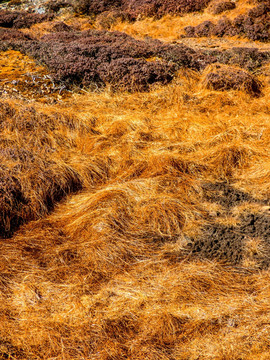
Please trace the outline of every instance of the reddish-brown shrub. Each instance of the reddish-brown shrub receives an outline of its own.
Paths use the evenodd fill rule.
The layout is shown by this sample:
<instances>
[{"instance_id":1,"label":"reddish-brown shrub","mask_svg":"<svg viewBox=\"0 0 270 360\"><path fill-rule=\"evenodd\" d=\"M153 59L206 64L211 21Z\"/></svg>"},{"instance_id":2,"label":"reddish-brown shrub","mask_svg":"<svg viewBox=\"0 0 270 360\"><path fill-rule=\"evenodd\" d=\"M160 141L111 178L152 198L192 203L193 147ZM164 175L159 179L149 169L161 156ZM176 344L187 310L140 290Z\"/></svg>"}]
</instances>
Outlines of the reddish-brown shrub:
<instances>
[{"instance_id":1,"label":"reddish-brown shrub","mask_svg":"<svg viewBox=\"0 0 270 360\"><path fill-rule=\"evenodd\" d=\"M12 29L0 28L0 41L5 41L24 40L30 40L31 38L31 36L20 31L15 29Z\"/></svg>"},{"instance_id":2,"label":"reddish-brown shrub","mask_svg":"<svg viewBox=\"0 0 270 360\"><path fill-rule=\"evenodd\" d=\"M45 6L48 10L53 12L57 12L62 8L68 7L72 5L72 3L70 1L66 0L51 0L46 3Z\"/></svg>"},{"instance_id":3,"label":"reddish-brown shrub","mask_svg":"<svg viewBox=\"0 0 270 360\"><path fill-rule=\"evenodd\" d=\"M238 16L232 21L225 17L221 19L215 24L209 21L206 21L194 27L190 26L184 28L185 32L188 37L215 36L221 37L226 36L230 36L239 35L244 36L252 40L269 41L270 37L270 5L263 3L250 10L247 14L243 14Z\"/></svg>"},{"instance_id":4,"label":"reddish-brown shrub","mask_svg":"<svg viewBox=\"0 0 270 360\"><path fill-rule=\"evenodd\" d=\"M209 36L212 32L215 26L211 21L204 21L204 22L195 27L195 36L198 37L205 37Z\"/></svg>"},{"instance_id":5,"label":"reddish-brown shrub","mask_svg":"<svg viewBox=\"0 0 270 360\"><path fill-rule=\"evenodd\" d=\"M214 64L205 70L205 73L202 80L202 86L209 89L218 90L243 90L248 93L254 96L259 96L261 93L262 86L260 82L256 78L245 71L240 69L225 65L218 64Z\"/></svg>"},{"instance_id":6,"label":"reddish-brown shrub","mask_svg":"<svg viewBox=\"0 0 270 360\"><path fill-rule=\"evenodd\" d=\"M233 36L237 34L237 32L233 25L231 21L225 17L218 21L216 25L212 30L210 35L219 36L217 37L229 36Z\"/></svg>"},{"instance_id":7,"label":"reddish-brown shrub","mask_svg":"<svg viewBox=\"0 0 270 360\"><path fill-rule=\"evenodd\" d=\"M139 16L147 16L155 17L159 18L167 14L178 14L199 11L203 10L208 4L211 0L162 0L124 0L123 8L135 19Z\"/></svg>"},{"instance_id":8,"label":"reddish-brown shrub","mask_svg":"<svg viewBox=\"0 0 270 360\"><path fill-rule=\"evenodd\" d=\"M212 3L210 3L209 8L208 8L211 13L215 15L221 14L222 12L235 9L236 7L235 3L232 1L216 1Z\"/></svg>"},{"instance_id":9,"label":"reddish-brown shrub","mask_svg":"<svg viewBox=\"0 0 270 360\"><path fill-rule=\"evenodd\" d=\"M24 11L6 11L2 10L1 12L0 10L0 26L3 27L9 28L13 27L17 29L22 28L28 28L32 26L34 24L39 23L53 19L53 15L29 13Z\"/></svg>"},{"instance_id":10,"label":"reddish-brown shrub","mask_svg":"<svg viewBox=\"0 0 270 360\"><path fill-rule=\"evenodd\" d=\"M130 16L125 12L124 11L115 9L116 10L106 11L96 16L96 23L104 29L109 29L118 22L121 21L128 21L132 20Z\"/></svg>"},{"instance_id":11,"label":"reddish-brown shrub","mask_svg":"<svg viewBox=\"0 0 270 360\"><path fill-rule=\"evenodd\" d=\"M113 10L117 8L121 8L122 4L122 0L79 0L75 2L74 7L75 11L79 13L89 14L93 14L96 15L101 13L107 11Z\"/></svg>"},{"instance_id":12,"label":"reddish-brown shrub","mask_svg":"<svg viewBox=\"0 0 270 360\"><path fill-rule=\"evenodd\" d=\"M19 12L6 11L2 10L1 12L0 10L0 26L3 27L12 27L15 20L18 16Z\"/></svg>"},{"instance_id":13,"label":"reddish-brown shrub","mask_svg":"<svg viewBox=\"0 0 270 360\"><path fill-rule=\"evenodd\" d=\"M89 86L93 83L101 86L108 82L114 86L126 87L128 90L137 89L146 90L150 84L157 82L166 83L172 80L176 67L184 66L194 68L200 68L200 64L192 59L196 52L184 46L174 45L166 45L159 41L139 41L123 33L117 32L95 31L94 30L81 32L68 32L54 33L44 36L41 41L24 42L21 45L22 50L42 62L46 64L51 71L55 80L64 82L68 85L74 84ZM144 59L156 56L163 57L164 62L156 61L149 62ZM174 63L175 65L169 64L168 62Z\"/></svg>"},{"instance_id":14,"label":"reddish-brown shrub","mask_svg":"<svg viewBox=\"0 0 270 360\"><path fill-rule=\"evenodd\" d=\"M234 20L233 24L238 34L243 35L252 40L269 41L270 37L270 4L263 3L252 9L246 14L240 15Z\"/></svg>"},{"instance_id":15,"label":"reddish-brown shrub","mask_svg":"<svg viewBox=\"0 0 270 360\"><path fill-rule=\"evenodd\" d=\"M171 81L173 77L175 69L173 65L164 64L157 62L148 62L144 60L140 59L128 58L120 58L115 60L114 60L109 64L99 66L98 68L100 75L102 81L107 82L118 87L122 87L126 89L131 91L138 90L147 90L150 84L158 82L165 84Z\"/></svg>"},{"instance_id":16,"label":"reddish-brown shrub","mask_svg":"<svg viewBox=\"0 0 270 360\"><path fill-rule=\"evenodd\" d=\"M53 25L52 30L56 32L63 32L70 31L73 29L70 26L63 22L58 22Z\"/></svg>"},{"instance_id":17,"label":"reddish-brown shrub","mask_svg":"<svg viewBox=\"0 0 270 360\"><path fill-rule=\"evenodd\" d=\"M131 19L135 20L138 16L153 17L159 18L166 14L175 14L199 11L203 10L208 4L211 0L116 0L118 1L110 0L104 0L100 1L96 0L78 0L74 6L76 12L80 13L84 13L96 15L102 13L106 11L110 11L118 9L126 13Z\"/></svg>"},{"instance_id":18,"label":"reddish-brown shrub","mask_svg":"<svg viewBox=\"0 0 270 360\"><path fill-rule=\"evenodd\" d=\"M118 86L130 90L147 90L150 84L157 82L166 84L171 81L176 70L183 67L199 70L203 69L208 65L215 62L230 64L238 64L247 68L253 70L269 60L269 54L265 52L260 52L256 49L245 49L241 48L223 51L214 50L200 51L192 49L182 44L165 44L158 40L149 39L145 41L137 40L124 33L93 30L79 32L67 31L48 34L39 40L19 41L9 41L5 46L9 46L14 49L19 50L33 57L47 66L55 81L63 82L68 86L76 85L85 86L111 84L114 88ZM163 60L146 61L153 56ZM208 28L212 27L211 23L207 23ZM59 23L60 31L63 24Z\"/></svg>"}]
</instances>

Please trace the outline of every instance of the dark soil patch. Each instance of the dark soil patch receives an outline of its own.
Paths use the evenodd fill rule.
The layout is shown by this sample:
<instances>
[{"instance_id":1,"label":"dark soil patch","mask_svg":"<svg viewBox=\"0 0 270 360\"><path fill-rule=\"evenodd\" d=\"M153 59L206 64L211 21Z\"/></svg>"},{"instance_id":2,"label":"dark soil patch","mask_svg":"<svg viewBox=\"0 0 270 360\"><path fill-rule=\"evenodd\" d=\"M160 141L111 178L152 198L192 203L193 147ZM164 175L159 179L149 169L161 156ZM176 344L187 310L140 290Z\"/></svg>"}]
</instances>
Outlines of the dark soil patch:
<instances>
[{"instance_id":1,"label":"dark soil patch","mask_svg":"<svg viewBox=\"0 0 270 360\"><path fill-rule=\"evenodd\" d=\"M219 182L217 183L208 183L202 184L203 196L205 200L212 203L216 203L222 205L224 208L229 209L240 204L244 202L258 202L248 194L236 189L230 185L226 182Z\"/></svg>"},{"instance_id":2,"label":"dark soil patch","mask_svg":"<svg viewBox=\"0 0 270 360\"><path fill-rule=\"evenodd\" d=\"M237 227L214 224L205 228L203 236L198 239L191 239L187 247L190 252L191 256L195 256L203 259L216 260L233 265L241 265L246 255L247 241L254 239L260 239L263 251L253 250L252 259L256 261L256 267L260 269L268 268L270 264L270 218L269 214L261 213L259 214L251 214L242 218L241 224Z\"/></svg>"},{"instance_id":3,"label":"dark soil patch","mask_svg":"<svg viewBox=\"0 0 270 360\"><path fill-rule=\"evenodd\" d=\"M216 260L234 265L241 265L246 256L247 242L258 238L261 242L261 247L264 251L254 250L252 254L252 259L256 261L256 267L261 268L268 268L270 264L270 213L264 212L245 214L240 217L240 224L237 226L228 226L219 224L214 222L204 228L203 234L200 238L190 239L185 250L185 254L189 252L190 256L194 256L203 259ZM226 182L208 183L202 184L203 198L208 202L220 204L229 216L232 208L245 202L265 204L268 202L255 199L250 195L234 188Z\"/></svg>"},{"instance_id":4,"label":"dark soil patch","mask_svg":"<svg viewBox=\"0 0 270 360\"><path fill-rule=\"evenodd\" d=\"M26 357L26 355L23 349L13 345L11 342L0 339L0 355L1 359L12 359L10 358L22 359ZM2 313L1 316L2 318Z\"/></svg>"},{"instance_id":5,"label":"dark soil patch","mask_svg":"<svg viewBox=\"0 0 270 360\"><path fill-rule=\"evenodd\" d=\"M265 214L249 214L243 218L242 224L240 226L240 232L241 232L249 236L256 237L258 237L265 240L265 241L269 242L269 246L270 244L270 216L266 216ZM270 261L270 256L269 258L269 263Z\"/></svg>"},{"instance_id":6,"label":"dark soil patch","mask_svg":"<svg viewBox=\"0 0 270 360\"><path fill-rule=\"evenodd\" d=\"M188 247L192 256L197 256L202 259L217 260L235 265L239 264L243 257L243 243L245 238L245 234L237 233L233 227L228 227L220 225L214 225L205 228L204 233L202 237L198 239L193 239L189 242Z\"/></svg>"},{"instance_id":7,"label":"dark soil patch","mask_svg":"<svg viewBox=\"0 0 270 360\"><path fill-rule=\"evenodd\" d=\"M5 234L11 234L14 229L19 227L23 222L23 217L21 213L22 207L27 204L27 200L24 198L21 185L17 178L15 176L10 170L0 167L0 174L1 178L0 183L0 207L1 211L0 220L0 237L4 237Z\"/></svg>"}]
</instances>

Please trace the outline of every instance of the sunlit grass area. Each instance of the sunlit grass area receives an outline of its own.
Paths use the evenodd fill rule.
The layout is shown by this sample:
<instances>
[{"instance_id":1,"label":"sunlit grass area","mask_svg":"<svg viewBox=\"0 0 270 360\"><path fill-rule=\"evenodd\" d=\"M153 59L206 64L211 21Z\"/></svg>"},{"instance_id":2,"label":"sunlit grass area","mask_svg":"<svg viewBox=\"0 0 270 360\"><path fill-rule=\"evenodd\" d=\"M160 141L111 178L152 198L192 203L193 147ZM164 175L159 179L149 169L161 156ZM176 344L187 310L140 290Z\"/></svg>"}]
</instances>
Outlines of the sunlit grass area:
<instances>
[{"instance_id":1,"label":"sunlit grass area","mask_svg":"<svg viewBox=\"0 0 270 360\"><path fill-rule=\"evenodd\" d=\"M0 358L24 360L117 360L268 359L270 348L270 290L269 283L270 245L270 152L270 97L269 64L267 60L252 71L237 64L211 64L197 70L180 65L166 85L159 82L150 84L147 91L128 90L108 81L103 86L59 83L53 76L53 71L43 62L21 52L14 48L1 51L0 66L0 213ZM180 34L184 26L197 25L208 19L216 21L224 15L213 15L207 9L203 12L187 14L180 16L165 15L159 19L139 18L134 22L119 21L110 28L142 39L148 36L168 42L181 42ZM76 16L66 10L50 22L35 24L22 32L41 39L43 35L52 33L53 24L59 20L75 26L75 31L100 28L99 22L85 15ZM215 39L215 46L228 50L232 46L257 48L267 53L269 44L238 37ZM232 19L254 7L256 3L239 1L236 8L224 14ZM228 76L218 89L208 74L219 76L219 69L228 70ZM244 82L240 85L232 83L232 76L247 77L258 88L257 92ZM207 38L191 39L189 45L196 49L207 46ZM146 60L156 63L154 57Z\"/></svg>"}]
</instances>

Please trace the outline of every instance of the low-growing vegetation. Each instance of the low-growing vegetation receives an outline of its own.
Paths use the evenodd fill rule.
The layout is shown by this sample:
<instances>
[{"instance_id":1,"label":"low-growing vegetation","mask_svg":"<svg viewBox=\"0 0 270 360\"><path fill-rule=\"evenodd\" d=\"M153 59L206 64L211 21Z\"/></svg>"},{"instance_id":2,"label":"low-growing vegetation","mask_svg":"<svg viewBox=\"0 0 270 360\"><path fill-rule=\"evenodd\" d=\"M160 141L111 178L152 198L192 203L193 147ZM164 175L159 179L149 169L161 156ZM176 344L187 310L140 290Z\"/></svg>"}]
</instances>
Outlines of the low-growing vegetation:
<instances>
[{"instance_id":1,"label":"low-growing vegetation","mask_svg":"<svg viewBox=\"0 0 270 360\"><path fill-rule=\"evenodd\" d=\"M206 21L196 26L189 26L185 28L186 35L190 37L196 37L215 36L219 37L240 35L246 37L251 40L269 41L270 37L270 5L264 2L251 9L246 13L238 16L232 20L225 17L220 19L216 24L211 21ZM216 12L219 10L215 10Z\"/></svg>"},{"instance_id":2,"label":"low-growing vegetation","mask_svg":"<svg viewBox=\"0 0 270 360\"><path fill-rule=\"evenodd\" d=\"M40 23L52 19L52 14L49 15L45 14L38 14L25 12L15 11L0 11L0 27L9 28L13 28L17 29L24 28L28 28L37 23Z\"/></svg>"},{"instance_id":3,"label":"low-growing vegetation","mask_svg":"<svg viewBox=\"0 0 270 360\"><path fill-rule=\"evenodd\" d=\"M270 174L270 52L267 22L269 11L267 1L193 1L181 0L57 1L39 2L24 0L0 4L0 125L0 358L22 360L106 360L269 359ZM225 30L236 26L237 20L241 31L234 33ZM223 35L215 35L218 26L224 30Z\"/></svg>"},{"instance_id":4,"label":"low-growing vegetation","mask_svg":"<svg viewBox=\"0 0 270 360\"><path fill-rule=\"evenodd\" d=\"M159 18L169 13L172 14L181 14L191 12L201 11L209 4L210 0L167 0L163 1L159 0L116 0L118 1L106 0L101 1L93 0L77 0L75 3L75 10L80 13L85 13L89 15L96 15L104 12L113 10L117 9L121 10L130 16L130 20L136 20L137 16L150 17L154 17Z\"/></svg>"}]
</instances>

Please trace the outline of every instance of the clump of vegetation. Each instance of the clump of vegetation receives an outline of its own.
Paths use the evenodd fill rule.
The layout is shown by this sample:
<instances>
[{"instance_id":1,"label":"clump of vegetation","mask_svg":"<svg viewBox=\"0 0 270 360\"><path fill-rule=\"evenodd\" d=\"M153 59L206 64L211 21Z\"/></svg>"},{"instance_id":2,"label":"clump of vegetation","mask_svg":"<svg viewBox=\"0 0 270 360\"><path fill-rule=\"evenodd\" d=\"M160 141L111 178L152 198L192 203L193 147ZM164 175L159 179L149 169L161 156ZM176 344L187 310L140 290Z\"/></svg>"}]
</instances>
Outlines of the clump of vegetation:
<instances>
[{"instance_id":1,"label":"clump of vegetation","mask_svg":"<svg viewBox=\"0 0 270 360\"><path fill-rule=\"evenodd\" d=\"M120 32L111 32L103 30L90 30L80 32L68 31L52 33L44 36L38 41L14 42L15 49L19 49L47 66L55 81L63 83L69 87L75 84L81 86L93 86L103 87L108 83L114 88L120 88L132 91L147 91L150 85L155 83L166 84L172 81L177 71L181 68L188 68L199 71L203 70L206 66L217 61L246 67L253 70L261 66L268 61L270 54L266 52L261 52L256 49L235 48L224 51L206 51L196 50L182 44L167 44L157 40L137 40L132 37ZM60 23L59 30L66 26Z\"/></svg>"},{"instance_id":2,"label":"clump of vegetation","mask_svg":"<svg viewBox=\"0 0 270 360\"><path fill-rule=\"evenodd\" d=\"M115 86L124 86L128 89L132 89L134 85L137 89L146 90L151 82L161 82L166 83L172 79L172 66L155 61L151 63L139 58L147 58L153 55L153 50L147 43L133 39L125 34L117 33L111 33L104 31L86 31L79 33L61 33L48 35L42 38L42 42L29 42L24 44L24 50L29 54L43 63L47 65L56 81L63 82L69 86L73 84L88 86L95 84L102 87L106 82ZM122 69L127 75L124 82L121 73ZM126 64L121 69L121 62Z\"/></svg>"},{"instance_id":3,"label":"clump of vegetation","mask_svg":"<svg viewBox=\"0 0 270 360\"><path fill-rule=\"evenodd\" d=\"M0 237L9 237L21 224L45 215L54 208L55 204L68 194L80 190L85 184L81 171L70 164L69 155L61 159L61 153L65 147L75 152L76 147L70 138L74 134L83 131L83 127L76 128L76 126L71 118L58 115L48 116L38 112L33 107L25 107L21 109L3 100L0 104L0 116L1 120L0 131L2 140L9 134L9 141L1 140L0 154L1 162L0 205L1 209L0 228ZM82 171L86 170L88 166L82 163Z\"/></svg>"},{"instance_id":4,"label":"clump of vegetation","mask_svg":"<svg viewBox=\"0 0 270 360\"><path fill-rule=\"evenodd\" d=\"M3 42L12 42L19 40L31 40L32 38L30 35L26 34L21 31L16 29L12 29L0 28L0 40ZM5 45L2 42L2 45L0 45L0 48Z\"/></svg>"},{"instance_id":5,"label":"clump of vegetation","mask_svg":"<svg viewBox=\"0 0 270 360\"><path fill-rule=\"evenodd\" d=\"M168 0L164 1L158 0L125 0L124 3L124 8L135 20L138 16L153 17L159 18L167 14L182 14L192 12L201 11L207 6L210 1L208 0L201 0L203 1L193 0L188 1L182 0Z\"/></svg>"},{"instance_id":6,"label":"clump of vegetation","mask_svg":"<svg viewBox=\"0 0 270 360\"><path fill-rule=\"evenodd\" d=\"M46 1L45 6L48 10L49 11L54 12L58 12L60 9L65 8L73 5L72 4L70 1L66 0L51 0L47 2Z\"/></svg>"},{"instance_id":7,"label":"clump of vegetation","mask_svg":"<svg viewBox=\"0 0 270 360\"><path fill-rule=\"evenodd\" d=\"M28 41L15 44L17 48L46 65L50 70L55 81L64 82L68 87L73 84L87 86L96 85L101 87L108 83L114 87L120 87L129 90L147 90L151 84L158 83L167 84L172 80L177 69L181 67L188 67L197 70L204 67L208 63L207 56L200 57L196 51L182 45L168 45L158 41L143 41L137 40L123 33L92 30L80 32L67 32L53 33L45 36L39 41ZM155 60L149 61L153 57L160 58Z\"/></svg>"},{"instance_id":8,"label":"clump of vegetation","mask_svg":"<svg viewBox=\"0 0 270 360\"><path fill-rule=\"evenodd\" d=\"M117 1L111 0L104 0L100 1L96 0L77 0L74 5L74 8L76 12L83 14L93 15L97 15L104 12L121 8L122 4L123 6L123 1L121 0L115 0Z\"/></svg>"},{"instance_id":9,"label":"clump of vegetation","mask_svg":"<svg viewBox=\"0 0 270 360\"><path fill-rule=\"evenodd\" d=\"M221 91L233 89L234 90L242 90L254 96L259 96L261 93L262 84L254 77L247 72L239 68L218 64L208 66L210 67L206 69L202 79L202 86L209 89L217 90L221 90Z\"/></svg>"},{"instance_id":10,"label":"clump of vegetation","mask_svg":"<svg viewBox=\"0 0 270 360\"><path fill-rule=\"evenodd\" d=\"M270 59L270 51L262 51L257 48L251 47L234 47L224 51L216 52L216 59L220 62L226 64L232 65L236 65L241 68L251 71L254 71L268 63Z\"/></svg>"},{"instance_id":11,"label":"clump of vegetation","mask_svg":"<svg viewBox=\"0 0 270 360\"><path fill-rule=\"evenodd\" d=\"M127 21L131 21L132 19L130 15L126 12L118 9L113 9L115 10L106 11L101 13L97 15L96 20L96 24L102 28L105 29L109 30L112 26L117 24L119 22Z\"/></svg>"},{"instance_id":12,"label":"clump of vegetation","mask_svg":"<svg viewBox=\"0 0 270 360\"><path fill-rule=\"evenodd\" d=\"M11 11L1 10L0 13L0 26L3 27L8 28L12 28L12 27L16 29L23 28L28 28L37 23L39 23L50 20L53 18L53 14L42 14L30 13L23 11Z\"/></svg>"},{"instance_id":13,"label":"clump of vegetation","mask_svg":"<svg viewBox=\"0 0 270 360\"><path fill-rule=\"evenodd\" d=\"M221 19L215 24L211 21L208 20L196 26L189 26L184 29L188 37L194 37L217 36L217 37L230 36L238 35L246 37L251 40L269 41L270 37L270 30L269 26L270 20L270 5L267 5L267 3L263 3L254 8L253 8L246 13L238 16L233 20L231 20L225 17Z\"/></svg>"},{"instance_id":14,"label":"clump of vegetation","mask_svg":"<svg viewBox=\"0 0 270 360\"><path fill-rule=\"evenodd\" d=\"M53 25L52 30L55 32L65 32L70 31L72 30L71 26L68 25L64 22L60 22L62 21L58 22L57 22Z\"/></svg>"},{"instance_id":15,"label":"clump of vegetation","mask_svg":"<svg viewBox=\"0 0 270 360\"><path fill-rule=\"evenodd\" d=\"M124 12L129 16L130 20L136 20L137 17L152 17L159 18L167 14L181 14L190 12L194 12L203 10L208 4L211 0L204 0L200 1L196 0L188 0L190 1L182 0L168 0L164 1L158 0L119 0L115 1L109 0L98 1L94 0L78 0L75 4L74 8L78 13L82 13L90 15L97 15L103 13L103 12L119 10Z\"/></svg>"},{"instance_id":16,"label":"clump of vegetation","mask_svg":"<svg viewBox=\"0 0 270 360\"><path fill-rule=\"evenodd\" d=\"M214 15L218 15L224 12L225 11L232 10L236 8L236 6L235 2L231 1L218 1L211 2L208 8L209 11Z\"/></svg>"}]
</instances>

